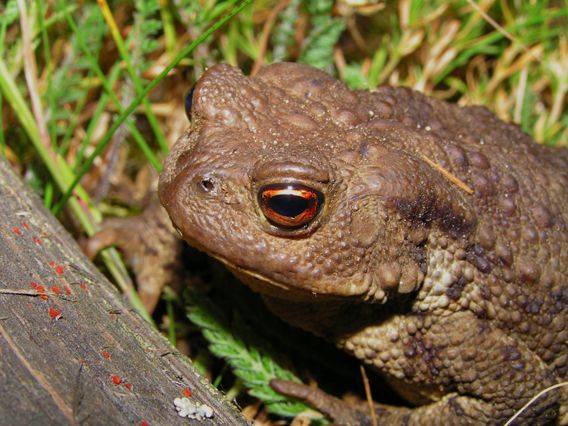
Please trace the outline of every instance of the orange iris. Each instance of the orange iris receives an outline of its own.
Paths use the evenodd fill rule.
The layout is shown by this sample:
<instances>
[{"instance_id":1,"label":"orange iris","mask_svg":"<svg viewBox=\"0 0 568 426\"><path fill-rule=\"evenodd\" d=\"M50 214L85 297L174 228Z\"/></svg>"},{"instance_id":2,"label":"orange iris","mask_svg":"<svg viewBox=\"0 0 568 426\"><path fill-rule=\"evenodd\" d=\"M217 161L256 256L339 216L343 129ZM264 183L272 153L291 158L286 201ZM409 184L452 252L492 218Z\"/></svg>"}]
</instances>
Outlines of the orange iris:
<instances>
[{"instance_id":1,"label":"orange iris","mask_svg":"<svg viewBox=\"0 0 568 426\"><path fill-rule=\"evenodd\" d=\"M262 211L266 218L272 223L277 226L285 228L297 228L309 224L317 215L323 203L323 195L319 191L300 184L270 184L262 187L259 192L259 203Z\"/></svg>"}]
</instances>

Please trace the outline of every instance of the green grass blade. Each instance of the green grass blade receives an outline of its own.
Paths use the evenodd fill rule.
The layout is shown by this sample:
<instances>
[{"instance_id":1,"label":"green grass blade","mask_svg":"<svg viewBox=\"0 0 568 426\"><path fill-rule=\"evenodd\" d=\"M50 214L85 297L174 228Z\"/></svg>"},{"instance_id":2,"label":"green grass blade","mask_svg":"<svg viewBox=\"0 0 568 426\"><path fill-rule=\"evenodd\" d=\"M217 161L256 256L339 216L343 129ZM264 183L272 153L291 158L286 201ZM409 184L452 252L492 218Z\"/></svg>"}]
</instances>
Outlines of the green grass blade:
<instances>
[{"instance_id":1,"label":"green grass blade","mask_svg":"<svg viewBox=\"0 0 568 426\"><path fill-rule=\"evenodd\" d=\"M81 32L68 10L64 8L60 0L59 5L63 10L68 23L74 34L81 49L90 65L91 69L99 79L105 91L110 97L117 110L120 115L124 115L124 109L121 102L116 95L113 86L102 71L97 61L86 44ZM126 124L133 138L150 163L157 172L161 169L161 164L137 128L132 123L128 122ZM114 131L107 134L110 136L106 142L101 148L97 147L96 152L100 154L104 149L114 133ZM55 214L58 214L65 203L61 201L56 207ZM94 157L89 167L83 168L84 172L79 172L78 180L80 180L85 172L90 168ZM118 124L122 124L130 113L128 113ZM132 112L137 106L139 102L133 106ZM68 196L65 193L64 199ZM72 184L71 189L75 186Z\"/></svg>"},{"instance_id":2,"label":"green grass blade","mask_svg":"<svg viewBox=\"0 0 568 426\"><path fill-rule=\"evenodd\" d=\"M134 86L136 94L138 95L145 93L140 99L150 126L156 137L162 152L167 153L170 148L161 129L147 97L148 92L144 92L142 81L134 68L130 55L115 21L106 1L107 0L99 1L99 5L109 28L114 41L118 49L120 55L126 66L126 69Z\"/></svg>"}]
</instances>

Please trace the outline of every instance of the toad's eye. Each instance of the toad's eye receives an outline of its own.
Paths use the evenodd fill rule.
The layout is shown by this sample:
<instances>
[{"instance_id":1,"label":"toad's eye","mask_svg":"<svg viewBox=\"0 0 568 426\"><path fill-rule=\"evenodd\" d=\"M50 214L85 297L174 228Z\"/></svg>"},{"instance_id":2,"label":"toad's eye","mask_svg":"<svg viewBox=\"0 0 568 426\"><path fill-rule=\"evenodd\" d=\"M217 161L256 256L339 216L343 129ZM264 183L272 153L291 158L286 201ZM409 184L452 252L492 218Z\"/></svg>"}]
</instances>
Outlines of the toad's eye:
<instances>
[{"instance_id":1,"label":"toad's eye","mask_svg":"<svg viewBox=\"0 0 568 426\"><path fill-rule=\"evenodd\" d=\"M185 101L185 110L186 116L190 122L191 118L192 100L195 87L194 85L186 96Z\"/></svg>"},{"instance_id":2,"label":"toad's eye","mask_svg":"<svg viewBox=\"0 0 568 426\"><path fill-rule=\"evenodd\" d=\"M324 197L321 192L303 185L297 184L270 184L260 188L258 195L259 204L264 215L271 223L278 227L292 229L301 227L307 225L316 217L324 202Z\"/></svg>"}]
</instances>

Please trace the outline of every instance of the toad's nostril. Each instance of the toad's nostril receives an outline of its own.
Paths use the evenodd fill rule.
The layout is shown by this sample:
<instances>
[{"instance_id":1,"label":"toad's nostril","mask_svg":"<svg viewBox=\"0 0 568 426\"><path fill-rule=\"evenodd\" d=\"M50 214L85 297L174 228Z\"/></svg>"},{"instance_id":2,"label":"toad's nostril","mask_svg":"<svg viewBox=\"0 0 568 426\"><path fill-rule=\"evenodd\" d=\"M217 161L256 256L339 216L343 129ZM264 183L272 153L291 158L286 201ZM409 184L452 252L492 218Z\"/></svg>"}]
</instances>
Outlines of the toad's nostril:
<instances>
[{"instance_id":1,"label":"toad's nostril","mask_svg":"<svg viewBox=\"0 0 568 426\"><path fill-rule=\"evenodd\" d=\"M214 180L208 177L204 177L199 183L200 188L203 192L208 193L212 192L215 188L215 185Z\"/></svg>"}]
</instances>

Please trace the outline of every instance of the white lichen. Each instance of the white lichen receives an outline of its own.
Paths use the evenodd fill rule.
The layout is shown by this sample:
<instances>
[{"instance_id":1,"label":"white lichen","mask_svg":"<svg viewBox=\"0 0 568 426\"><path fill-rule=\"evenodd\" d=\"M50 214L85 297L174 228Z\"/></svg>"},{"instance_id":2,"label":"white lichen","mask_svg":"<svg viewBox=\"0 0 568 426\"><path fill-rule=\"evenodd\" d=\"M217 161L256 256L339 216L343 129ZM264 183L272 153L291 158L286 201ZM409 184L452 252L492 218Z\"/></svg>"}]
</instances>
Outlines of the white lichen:
<instances>
[{"instance_id":1,"label":"white lichen","mask_svg":"<svg viewBox=\"0 0 568 426\"><path fill-rule=\"evenodd\" d=\"M195 420L202 420L206 418L213 418L213 411L211 407L198 401L194 401L184 397L182 398L174 398L174 404L179 416Z\"/></svg>"}]
</instances>

